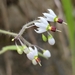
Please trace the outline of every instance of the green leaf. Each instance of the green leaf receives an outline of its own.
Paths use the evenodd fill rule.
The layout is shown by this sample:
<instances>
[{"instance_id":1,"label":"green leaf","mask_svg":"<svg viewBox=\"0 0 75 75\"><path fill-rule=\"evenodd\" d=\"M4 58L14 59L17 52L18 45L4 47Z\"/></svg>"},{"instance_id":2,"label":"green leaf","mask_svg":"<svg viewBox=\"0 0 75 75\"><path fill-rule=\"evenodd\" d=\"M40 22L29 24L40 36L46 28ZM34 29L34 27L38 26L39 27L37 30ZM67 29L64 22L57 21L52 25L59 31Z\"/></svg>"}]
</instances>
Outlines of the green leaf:
<instances>
[{"instance_id":1,"label":"green leaf","mask_svg":"<svg viewBox=\"0 0 75 75\"><path fill-rule=\"evenodd\" d=\"M43 34L42 35L42 39L45 43L47 41L47 37Z\"/></svg>"},{"instance_id":2,"label":"green leaf","mask_svg":"<svg viewBox=\"0 0 75 75\"><path fill-rule=\"evenodd\" d=\"M69 35L69 39L71 51L72 59L72 65L73 75L75 75L75 35L74 37L75 33L75 23L73 15L73 9L72 11L73 7L72 9L73 4L72 6L72 0L61 0L63 5L64 10L67 23L68 23ZM67 4L66 5L66 3L67 3Z\"/></svg>"}]
</instances>

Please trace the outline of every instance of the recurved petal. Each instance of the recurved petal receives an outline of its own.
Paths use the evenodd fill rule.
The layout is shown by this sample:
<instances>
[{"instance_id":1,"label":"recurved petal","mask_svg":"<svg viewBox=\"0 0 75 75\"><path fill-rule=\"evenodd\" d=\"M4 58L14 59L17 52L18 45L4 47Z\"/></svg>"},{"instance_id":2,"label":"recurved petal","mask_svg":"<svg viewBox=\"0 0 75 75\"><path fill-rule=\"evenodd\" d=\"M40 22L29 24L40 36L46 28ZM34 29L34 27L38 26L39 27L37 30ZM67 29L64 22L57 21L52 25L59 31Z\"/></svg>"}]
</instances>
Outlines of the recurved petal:
<instances>
[{"instance_id":1,"label":"recurved petal","mask_svg":"<svg viewBox=\"0 0 75 75\"><path fill-rule=\"evenodd\" d=\"M39 27L41 26L41 23L37 22L33 24L36 26Z\"/></svg>"},{"instance_id":2,"label":"recurved petal","mask_svg":"<svg viewBox=\"0 0 75 75\"><path fill-rule=\"evenodd\" d=\"M34 45L34 50L35 56L38 56L38 51L36 47Z\"/></svg>"},{"instance_id":3,"label":"recurved petal","mask_svg":"<svg viewBox=\"0 0 75 75\"><path fill-rule=\"evenodd\" d=\"M48 13L43 13L43 14L46 18L49 17L50 14Z\"/></svg>"},{"instance_id":4,"label":"recurved petal","mask_svg":"<svg viewBox=\"0 0 75 75\"><path fill-rule=\"evenodd\" d=\"M55 17L48 13L43 13L43 14L46 18L48 21L54 22L54 19Z\"/></svg>"},{"instance_id":5,"label":"recurved petal","mask_svg":"<svg viewBox=\"0 0 75 75\"><path fill-rule=\"evenodd\" d=\"M32 47L29 47L30 52L31 51L34 51Z\"/></svg>"},{"instance_id":6,"label":"recurved petal","mask_svg":"<svg viewBox=\"0 0 75 75\"><path fill-rule=\"evenodd\" d=\"M27 55L27 56L29 60L33 60L34 58L34 52L29 52Z\"/></svg>"},{"instance_id":7,"label":"recurved petal","mask_svg":"<svg viewBox=\"0 0 75 75\"><path fill-rule=\"evenodd\" d=\"M56 15L52 9L48 9L49 13L55 17L56 17Z\"/></svg>"},{"instance_id":8,"label":"recurved petal","mask_svg":"<svg viewBox=\"0 0 75 75\"><path fill-rule=\"evenodd\" d=\"M48 25L48 23L46 19L47 18L41 17L37 17L40 18L40 22L45 23L43 24Z\"/></svg>"},{"instance_id":9,"label":"recurved petal","mask_svg":"<svg viewBox=\"0 0 75 75\"><path fill-rule=\"evenodd\" d=\"M36 31L35 29L33 30L37 33L41 33L46 32L46 29L39 28L38 27Z\"/></svg>"},{"instance_id":10,"label":"recurved petal","mask_svg":"<svg viewBox=\"0 0 75 75\"><path fill-rule=\"evenodd\" d=\"M34 23L35 25L36 26L41 28L45 28L46 25L43 23Z\"/></svg>"}]
</instances>

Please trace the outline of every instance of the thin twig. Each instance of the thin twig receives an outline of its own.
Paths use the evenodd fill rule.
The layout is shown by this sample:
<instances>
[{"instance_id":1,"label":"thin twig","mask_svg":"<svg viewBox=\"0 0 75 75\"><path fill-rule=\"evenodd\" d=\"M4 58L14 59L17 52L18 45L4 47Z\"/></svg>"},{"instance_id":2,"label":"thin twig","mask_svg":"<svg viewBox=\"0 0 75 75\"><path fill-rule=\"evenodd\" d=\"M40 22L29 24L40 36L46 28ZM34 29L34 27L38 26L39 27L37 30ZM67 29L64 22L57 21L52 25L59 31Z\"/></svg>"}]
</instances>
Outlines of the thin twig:
<instances>
[{"instance_id":1,"label":"thin twig","mask_svg":"<svg viewBox=\"0 0 75 75\"><path fill-rule=\"evenodd\" d=\"M0 33L5 34L11 35L11 36L15 37L19 34L11 32L3 30L0 29ZM26 45L31 46L31 43L30 43L21 36L19 38L25 43L23 44L28 44Z\"/></svg>"},{"instance_id":2,"label":"thin twig","mask_svg":"<svg viewBox=\"0 0 75 75\"><path fill-rule=\"evenodd\" d=\"M25 30L35 25L30 25L37 21L38 20L33 20L35 21L32 21L24 25L23 26L21 30L20 30L18 34L15 38L16 38L22 35Z\"/></svg>"}]
</instances>

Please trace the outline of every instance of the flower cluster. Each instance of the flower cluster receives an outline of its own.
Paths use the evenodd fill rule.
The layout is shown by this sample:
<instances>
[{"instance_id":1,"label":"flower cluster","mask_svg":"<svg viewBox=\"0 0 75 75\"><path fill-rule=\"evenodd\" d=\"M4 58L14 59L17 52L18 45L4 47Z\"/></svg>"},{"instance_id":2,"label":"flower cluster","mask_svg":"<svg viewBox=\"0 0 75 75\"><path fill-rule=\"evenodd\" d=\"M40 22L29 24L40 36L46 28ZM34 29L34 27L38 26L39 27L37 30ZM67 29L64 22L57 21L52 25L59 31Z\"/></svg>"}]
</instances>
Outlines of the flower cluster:
<instances>
[{"instance_id":1,"label":"flower cluster","mask_svg":"<svg viewBox=\"0 0 75 75\"><path fill-rule=\"evenodd\" d=\"M20 48L16 41L15 42L15 43L17 50L18 53L21 54L24 52L29 60L31 60L33 65L35 65L39 64L41 67L41 61L39 57L39 53L43 56L44 57L47 59L50 57L51 57L51 52L50 54L49 50L45 50L39 47L34 46L36 45L32 46L28 46L24 45L24 43L19 39L21 38L16 39L19 41L23 49ZM39 52L39 48L42 52L43 53Z\"/></svg>"},{"instance_id":2,"label":"flower cluster","mask_svg":"<svg viewBox=\"0 0 75 75\"><path fill-rule=\"evenodd\" d=\"M47 41L48 39L48 41L50 45L54 45L55 44L55 40L51 34L50 35L49 31L56 32L57 31L62 32L59 30L57 30L55 26L51 26L50 23L51 22L57 22L61 24L64 23L65 24L67 23L63 22L63 20L57 17L55 13L52 11L54 10L48 9L48 13L43 13L44 16L42 17L37 17L40 19L35 22L34 21L34 25L38 27L38 28L34 30L36 33L42 33L47 32L48 34L47 39L46 37L43 33L44 38L43 36L42 38L43 40L46 39L45 41Z\"/></svg>"},{"instance_id":3,"label":"flower cluster","mask_svg":"<svg viewBox=\"0 0 75 75\"><path fill-rule=\"evenodd\" d=\"M54 45L55 44L55 40L52 35L51 35L49 31L56 32L57 31L62 32L59 30L54 26L50 25L50 22L57 22L61 24L64 23L65 24L67 23L63 22L63 20L57 17L55 13L52 11L54 10L48 9L48 13L43 13L44 16L42 17L38 17L38 20L34 21L35 22L30 22L29 25L29 27L28 25L27 28L32 27L32 26L30 26L32 23L34 23L34 25L32 25L37 27L37 29L34 29L35 32L40 34L41 33L42 33L42 37L43 41L45 41L46 42L47 40L50 45ZM21 36L23 31L25 30L23 30L22 29L20 33L19 31L19 35L16 37L15 38L15 43L17 50L18 53L21 54L24 52L29 60L32 60L30 61L34 64L32 65L37 65L38 63L41 67L41 61L39 57L39 55L42 56L47 59L52 56L51 55L51 54L49 50L42 49L41 47L35 45L29 44L31 43L28 44L24 43L25 38L24 40L20 39L20 37L17 37L20 35ZM23 49L20 48L16 41L16 39L19 41ZM47 32L47 36L44 35L44 32ZM26 27L25 25L23 28L24 29L24 27ZM41 51L39 51L40 49ZM42 53L40 52L42 51Z\"/></svg>"}]
</instances>

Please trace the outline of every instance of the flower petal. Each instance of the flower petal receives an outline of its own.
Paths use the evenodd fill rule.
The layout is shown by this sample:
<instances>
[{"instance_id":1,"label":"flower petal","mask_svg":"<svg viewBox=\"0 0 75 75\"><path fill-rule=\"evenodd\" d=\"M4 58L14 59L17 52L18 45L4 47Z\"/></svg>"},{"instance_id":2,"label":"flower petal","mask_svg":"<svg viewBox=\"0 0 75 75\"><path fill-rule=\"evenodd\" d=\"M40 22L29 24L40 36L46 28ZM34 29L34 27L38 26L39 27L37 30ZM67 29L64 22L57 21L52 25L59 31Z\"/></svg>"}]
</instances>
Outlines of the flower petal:
<instances>
[{"instance_id":1,"label":"flower petal","mask_svg":"<svg viewBox=\"0 0 75 75\"><path fill-rule=\"evenodd\" d=\"M56 15L52 9L48 9L49 13L55 17L56 17Z\"/></svg>"},{"instance_id":2,"label":"flower petal","mask_svg":"<svg viewBox=\"0 0 75 75\"><path fill-rule=\"evenodd\" d=\"M33 51L33 48L31 47L28 48L30 49L28 50Z\"/></svg>"},{"instance_id":3,"label":"flower petal","mask_svg":"<svg viewBox=\"0 0 75 75\"><path fill-rule=\"evenodd\" d=\"M36 31L35 29L33 30L37 33L41 33L46 32L46 29L39 28L38 27Z\"/></svg>"},{"instance_id":4,"label":"flower petal","mask_svg":"<svg viewBox=\"0 0 75 75\"><path fill-rule=\"evenodd\" d=\"M35 57L36 56L38 56L38 51L36 47L34 46Z\"/></svg>"},{"instance_id":5,"label":"flower petal","mask_svg":"<svg viewBox=\"0 0 75 75\"><path fill-rule=\"evenodd\" d=\"M43 23L35 23L34 22L35 26L42 28L46 28L46 25Z\"/></svg>"},{"instance_id":6,"label":"flower petal","mask_svg":"<svg viewBox=\"0 0 75 75\"><path fill-rule=\"evenodd\" d=\"M29 60L33 60L34 58L34 52L29 52L27 55L27 56Z\"/></svg>"},{"instance_id":7,"label":"flower petal","mask_svg":"<svg viewBox=\"0 0 75 75\"><path fill-rule=\"evenodd\" d=\"M48 21L54 22L54 16L50 15L52 14L47 13L43 13L43 14L46 18Z\"/></svg>"},{"instance_id":8,"label":"flower petal","mask_svg":"<svg viewBox=\"0 0 75 75\"><path fill-rule=\"evenodd\" d=\"M43 24L48 25L48 23L46 19L47 18L41 17L37 17L40 18L40 22L45 23Z\"/></svg>"}]
</instances>

